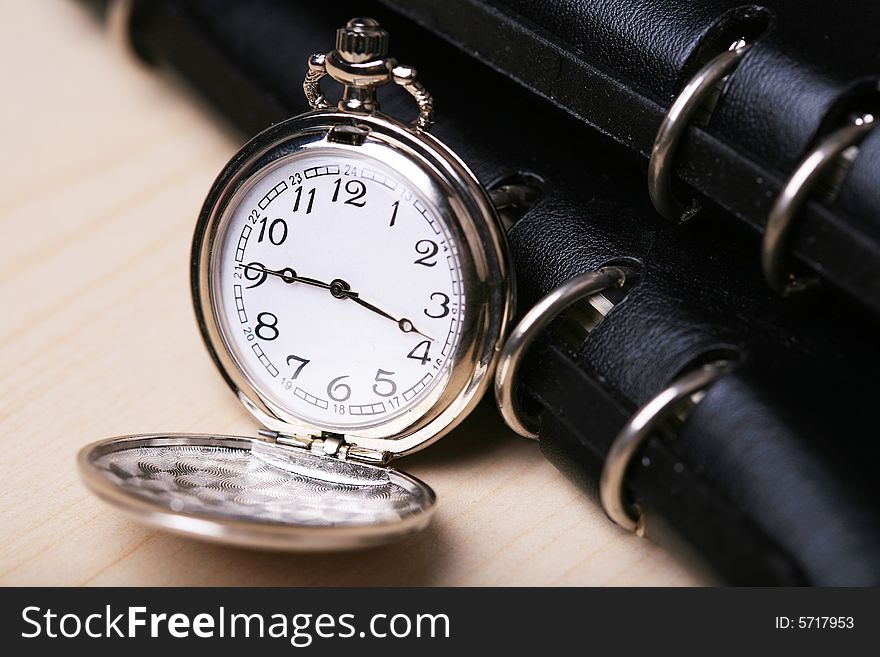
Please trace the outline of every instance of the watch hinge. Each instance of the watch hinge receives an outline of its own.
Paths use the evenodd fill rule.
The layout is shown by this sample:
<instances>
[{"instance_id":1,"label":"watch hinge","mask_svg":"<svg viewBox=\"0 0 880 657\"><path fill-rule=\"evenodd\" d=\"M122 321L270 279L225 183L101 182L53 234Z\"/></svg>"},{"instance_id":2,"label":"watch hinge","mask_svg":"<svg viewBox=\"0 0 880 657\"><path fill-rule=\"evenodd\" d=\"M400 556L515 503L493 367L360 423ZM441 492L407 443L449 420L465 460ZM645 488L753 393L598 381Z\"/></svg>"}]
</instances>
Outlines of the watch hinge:
<instances>
[{"instance_id":1,"label":"watch hinge","mask_svg":"<svg viewBox=\"0 0 880 657\"><path fill-rule=\"evenodd\" d=\"M258 430L260 435L274 440L277 444L306 450L324 456L334 457L343 460L349 460L378 465L386 465L390 459L390 452L382 451L360 447L355 444L347 442L344 435L327 432L323 432L320 436L305 436L285 434L274 430Z\"/></svg>"}]
</instances>

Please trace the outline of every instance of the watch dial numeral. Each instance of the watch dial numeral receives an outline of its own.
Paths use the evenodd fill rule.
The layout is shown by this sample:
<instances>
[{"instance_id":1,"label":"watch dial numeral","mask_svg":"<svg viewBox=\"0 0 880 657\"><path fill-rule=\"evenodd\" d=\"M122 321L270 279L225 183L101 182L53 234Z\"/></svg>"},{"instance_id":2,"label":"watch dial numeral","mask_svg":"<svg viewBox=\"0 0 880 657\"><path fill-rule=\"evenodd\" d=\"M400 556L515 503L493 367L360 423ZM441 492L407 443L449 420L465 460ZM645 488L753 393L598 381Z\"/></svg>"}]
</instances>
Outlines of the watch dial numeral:
<instances>
[{"instance_id":1,"label":"watch dial numeral","mask_svg":"<svg viewBox=\"0 0 880 657\"><path fill-rule=\"evenodd\" d=\"M377 395L384 397L392 397L397 391L397 386L395 382L388 377L394 375L394 371L386 371L379 368L374 380L377 382L372 387L373 392ZM379 389L381 384L381 386L384 390Z\"/></svg>"},{"instance_id":2,"label":"watch dial numeral","mask_svg":"<svg viewBox=\"0 0 880 657\"><path fill-rule=\"evenodd\" d=\"M244 272L244 278L249 281L256 281L251 285L246 286L245 289L249 289L258 287L266 281L268 276L262 263L254 261L249 263L243 268Z\"/></svg>"},{"instance_id":3,"label":"watch dial numeral","mask_svg":"<svg viewBox=\"0 0 880 657\"><path fill-rule=\"evenodd\" d=\"M352 390L350 386L340 381L349 378L349 375L344 375L331 380L328 385L326 392L331 399L337 402L343 402L348 400L352 394Z\"/></svg>"},{"instance_id":4,"label":"watch dial numeral","mask_svg":"<svg viewBox=\"0 0 880 657\"><path fill-rule=\"evenodd\" d=\"M431 340L423 340L416 345L409 353L406 358L408 358L420 361L422 365L426 365L430 360L430 354Z\"/></svg>"},{"instance_id":5,"label":"watch dial numeral","mask_svg":"<svg viewBox=\"0 0 880 657\"><path fill-rule=\"evenodd\" d=\"M305 214L310 214L312 211L316 189L311 187L306 194L307 197L305 210ZM293 212L298 212L301 206L303 191L303 187L297 187L294 192L295 196L295 200L293 208Z\"/></svg>"},{"instance_id":6,"label":"watch dial numeral","mask_svg":"<svg viewBox=\"0 0 880 657\"><path fill-rule=\"evenodd\" d=\"M278 337L279 333L277 326L278 319L276 315L268 312L262 312L257 315L257 325L255 331L256 335L261 339L268 341L274 340Z\"/></svg>"},{"instance_id":7,"label":"watch dial numeral","mask_svg":"<svg viewBox=\"0 0 880 657\"><path fill-rule=\"evenodd\" d=\"M424 309L424 312L427 317L437 319L445 317L450 314L450 297L444 293L440 292L433 292L430 296L431 301L439 300L440 308L440 314L431 314L427 308Z\"/></svg>"},{"instance_id":8,"label":"watch dial numeral","mask_svg":"<svg viewBox=\"0 0 880 657\"><path fill-rule=\"evenodd\" d=\"M269 223L267 232L267 218L264 217L260 222L261 227L257 242L262 243L268 232L268 238L271 243L276 246L280 246L287 239L288 233L288 226L284 219L278 218Z\"/></svg>"},{"instance_id":9,"label":"watch dial numeral","mask_svg":"<svg viewBox=\"0 0 880 657\"><path fill-rule=\"evenodd\" d=\"M423 256L414 261L414 264L422 265L428 267L433 267L437 264L436 260L431 261L437 254L439 251L439 246L433 241L425 239L417 242L414 247L416 252Z\"/></svg>"},{"instance_id":10,"label":"watch dial numeral","mask_svg":"<svg viewBox=\"0 0 880 657\"><path fill-rule=\"evenodd\" d=\"M399 200L392 203L392 208L393 208L390 221L389 227L393 227L395 224L397 215L399 208L400 201Z\"/></svg>"},{"instance_id":11,"label":"watch dial numeral","mask_svg":"<svg viewBox=\"0 0 880 657\"><path fill-rule=\"evenodd\" d=\"M292 361L298 362L300 364L296 366L293 374L291 378L296 380L300 374L305 366L309 364L311 361L295 355L289 355L286 359L287 365L292 366Z\"/></svg>"},{"instance_id":12,"label":"watch dial numeral","mask_svg":"<svg viewBox=\"0 0 880 657\"><path fill-rule=\"evenodd\" d=\"M344 187L345 192L350 195L348 199L344 200L344 203L358 207L364 207L366 202L361 200L366 194L366 186L362 181L356 180L348 180ZM334 184L334 191L331 202L338 202L342 185L342 178L337 178Z\"/></svg>"}]
</instances>

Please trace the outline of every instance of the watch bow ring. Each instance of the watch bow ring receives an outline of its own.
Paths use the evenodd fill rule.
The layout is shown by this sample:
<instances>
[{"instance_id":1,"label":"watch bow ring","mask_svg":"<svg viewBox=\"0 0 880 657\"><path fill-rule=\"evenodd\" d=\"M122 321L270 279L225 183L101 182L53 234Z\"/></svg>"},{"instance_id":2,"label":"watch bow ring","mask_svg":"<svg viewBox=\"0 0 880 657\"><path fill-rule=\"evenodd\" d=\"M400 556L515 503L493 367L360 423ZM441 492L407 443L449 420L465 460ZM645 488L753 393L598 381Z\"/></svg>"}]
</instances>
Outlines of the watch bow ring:
<instances>
[{"instance_id":1,"label":"watch bow ring","mask_svg":"<svg viewBox=\"0 0 880 657\"><path fill-rule=\"evenodd\" d=\"M343 95L338 108L343 111L377 112L379 108L376 92L378 87L391 82L399 85L414 97L419 109L419 116L412 122L418 129L427 130L435 123L433 101L429 93L417 79L415 68L396 64L396 60L387 57L389 37L387 31L380 27L377 21L369 18L354 18L337 31L335 50L325 54L314 54L309 58L308 69L303 85L304 91L312 109L316 110L330 107L320 88L320 81L326 74L344 86Z\"/></svg>"}]
</instances>

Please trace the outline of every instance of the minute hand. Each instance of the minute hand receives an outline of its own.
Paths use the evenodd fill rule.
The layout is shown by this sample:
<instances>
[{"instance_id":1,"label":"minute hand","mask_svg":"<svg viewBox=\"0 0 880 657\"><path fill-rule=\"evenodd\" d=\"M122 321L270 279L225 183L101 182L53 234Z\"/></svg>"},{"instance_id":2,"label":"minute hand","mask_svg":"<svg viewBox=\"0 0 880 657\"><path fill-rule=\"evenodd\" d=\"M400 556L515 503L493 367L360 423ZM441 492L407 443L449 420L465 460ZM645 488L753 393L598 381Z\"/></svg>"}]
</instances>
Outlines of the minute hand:
<instances>
[{"instance_id":1,"label":"minute hand","mask_svg":"<svg viewBox=\"0 0 880 657\"><path fill-rule=\"evenodd\" d=\"M402 332L407 333L415 333L420 335L433 342L434 339L422 333L416 329L411 320L404 318L398 319L370 303L362 299L358 293L347 290L341 293L346 297L365 308L396 323Z\"/></svg>"}]
</instances>

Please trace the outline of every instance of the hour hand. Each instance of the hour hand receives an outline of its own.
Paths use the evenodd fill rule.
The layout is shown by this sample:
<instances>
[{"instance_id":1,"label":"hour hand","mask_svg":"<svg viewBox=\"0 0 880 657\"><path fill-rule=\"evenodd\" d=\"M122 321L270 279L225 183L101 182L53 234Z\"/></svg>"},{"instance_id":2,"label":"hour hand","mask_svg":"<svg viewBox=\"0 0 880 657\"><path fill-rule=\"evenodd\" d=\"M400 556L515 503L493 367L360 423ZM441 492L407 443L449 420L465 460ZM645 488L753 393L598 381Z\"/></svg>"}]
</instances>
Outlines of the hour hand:
<instances>
[{"instance_id":1,"label":"hour hand","mask_svg":"<svg viewBox=\"0 0 880 657\"><path fill-rule=\"evenodd\" d=\"M245 269L262 273L264 276L269 275L275 276L281 278L287 284L300 283L333 291L330 284L316 279L299 276L294 269L287 267L277 270L273 270L265 267L256 261L251 263L238 265Z\"/></svg>"}]
</instances>

